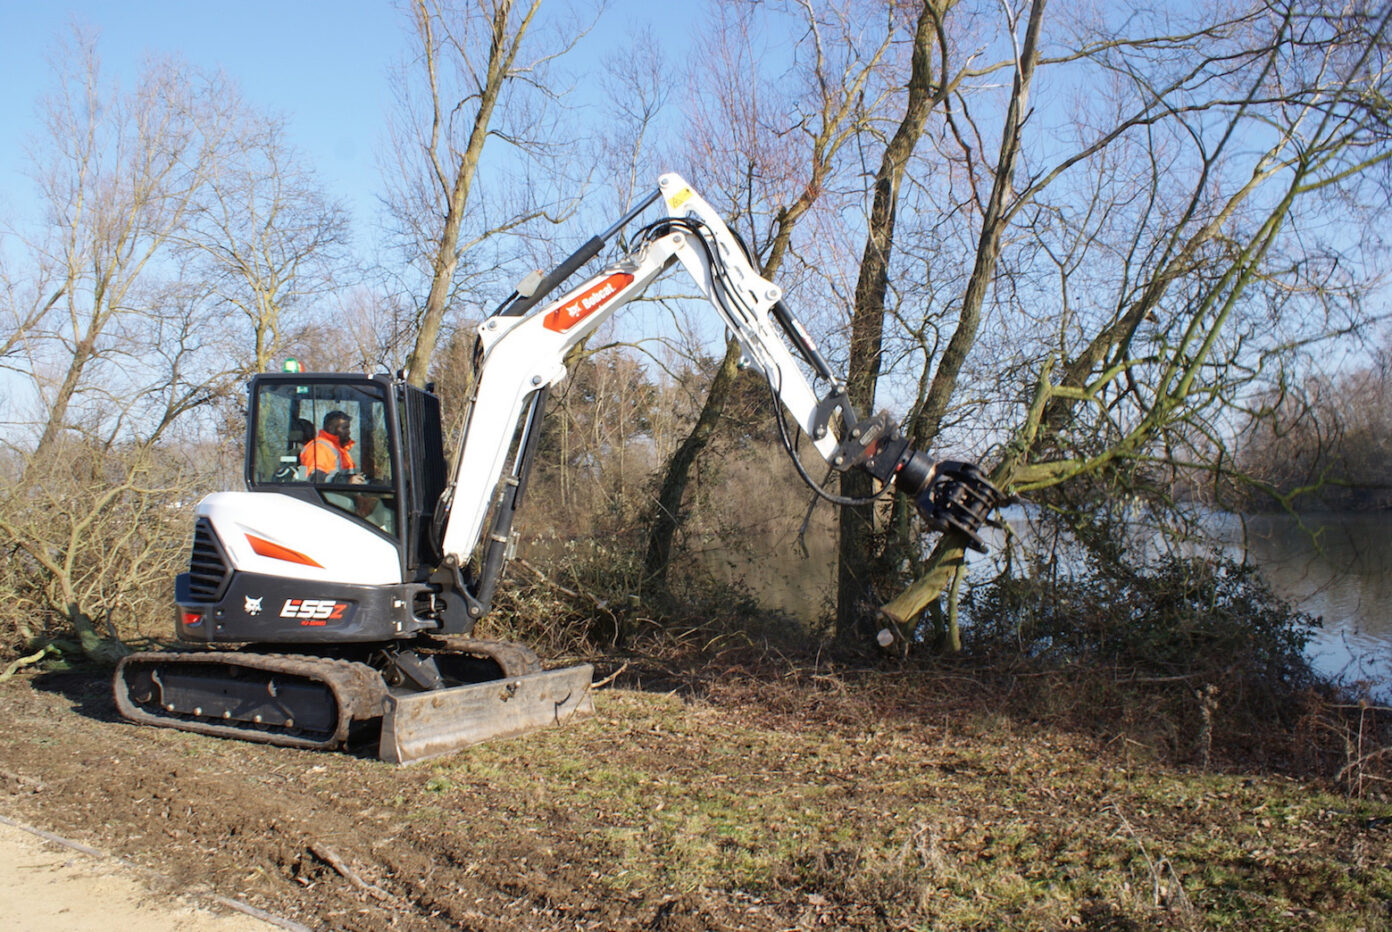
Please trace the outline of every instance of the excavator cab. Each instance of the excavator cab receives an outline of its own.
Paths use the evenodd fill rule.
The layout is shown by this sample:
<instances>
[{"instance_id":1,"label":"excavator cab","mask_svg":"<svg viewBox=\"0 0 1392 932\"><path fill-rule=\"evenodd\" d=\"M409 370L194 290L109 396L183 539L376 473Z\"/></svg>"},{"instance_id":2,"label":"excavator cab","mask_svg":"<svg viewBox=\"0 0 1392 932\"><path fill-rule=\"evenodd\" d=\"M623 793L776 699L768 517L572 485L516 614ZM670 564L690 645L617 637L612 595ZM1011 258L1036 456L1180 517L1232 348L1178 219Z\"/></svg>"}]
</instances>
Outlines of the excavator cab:
<instances>
[{"instance_id":1,"label":"excavator cab","mask_svg":"<svg viewBox=\"0 0 1392 932\"><path fill-rule=\"evenodd\" d=\"M252 384L247 470L248 488L254 491L275 491L342 511L394 538L401 523L399 509L401 499L395 479L400 458L388 385L352 376L326 381L321 377L300 375L293 379L258 377ZM345 441L334 430L342 430Z\"/></svg>"},{"instance_id":2,"label":"excavator cab","mask_svg":"<svg viewBox=\"0 0 1392 932\"><path fill-rule=\"evenodd\" d=\"M282 373L256 375L250 383L245 478L248 491L279 493L331 510L394 540L402 552L406 570L414 570L435 556L427 529L446 479L438 398L388 375Z\"/></svg>"}]
</instances>

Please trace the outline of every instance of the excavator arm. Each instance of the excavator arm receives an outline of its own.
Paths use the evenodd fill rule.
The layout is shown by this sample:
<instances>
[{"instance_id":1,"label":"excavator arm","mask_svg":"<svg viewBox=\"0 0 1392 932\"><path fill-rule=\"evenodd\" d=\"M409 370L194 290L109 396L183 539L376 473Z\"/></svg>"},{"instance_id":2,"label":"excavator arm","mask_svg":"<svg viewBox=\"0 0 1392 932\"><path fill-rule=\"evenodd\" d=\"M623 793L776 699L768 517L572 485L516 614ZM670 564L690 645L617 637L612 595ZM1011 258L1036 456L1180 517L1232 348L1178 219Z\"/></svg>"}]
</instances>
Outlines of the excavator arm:
<instances>
[{"instance_id":1,"label":"excavator arm","mask_svg":"<svg viewBox=\"0 0 1392 932\"><path fill-rule=\"evenodd\" d=\"M545 276L525 284L478 327L478 376L450 485L437 518L445 563L456 571L473 620L486 612L509 546L512 518L524 490L547 390L565 377L566 354L676 263L682 265L744 351L744 364L764 375L774 396L781 434L799 473L818 494L848 503L821 490L801 466L788 433L784 409L824 459L837 471L860 469L911 496L931 529L962 532L970 546L984 551L978 532L1003 497L974 465L955 461L936 462L911 447L887 412L864 418L854 411L843 384L784 301L780 287L758 274L745 248L712 207L677 174L663 174L656 191ZM662 218L637 230L630 253L548 303L541 303L640 214L659 200L665 209ZM825 388L820 395L803 371L805 365Z\"/></svg>"}]
</instances>

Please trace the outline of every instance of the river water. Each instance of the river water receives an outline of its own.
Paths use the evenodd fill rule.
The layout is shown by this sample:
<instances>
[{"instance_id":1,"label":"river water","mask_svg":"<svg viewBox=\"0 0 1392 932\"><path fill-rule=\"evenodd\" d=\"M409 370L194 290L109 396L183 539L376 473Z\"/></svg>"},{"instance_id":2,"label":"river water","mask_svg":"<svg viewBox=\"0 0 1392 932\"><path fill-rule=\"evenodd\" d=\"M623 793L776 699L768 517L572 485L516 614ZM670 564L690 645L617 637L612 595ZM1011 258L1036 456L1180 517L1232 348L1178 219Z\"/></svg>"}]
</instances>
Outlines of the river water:
<instances>
[{"instance_id":1,"label":"river water","mask_svg":"<svg viewBox=\"0 0 1392 932\"><path fill-rule=\"evenodd\" d=\"M1301 610L1323 620L1307 651L1316 671L1346 684L1365 684L1373 698L1392 702L1392 512L1279 514L1244 515L1212 511L1201 518L1202 527L1232 559L1256 566L1275 593ZM1006 509L1005 520L1026 547L1034 539L1021 508ZM1138 544L1144 546L1145 536L1138 534Z\"/></svg>"},{"instance_id":2,"label":"river water","mask_svg":"<svg viewBox=\"0 0 1392 932\"><path fill-rule=\"evenodd\" d=\"M1305 611L1323 619L1323 627L1310 647L1311 660L1319 671L1347 682L1367 681L1374 695L1385 702L1392 697L1392 512L1316 513L1293 518L1287 515L1210 515L1211 526L1235 558L1246 554L1251 563L1259 567L1275 591Z\"/></svg>"}]
</instances>

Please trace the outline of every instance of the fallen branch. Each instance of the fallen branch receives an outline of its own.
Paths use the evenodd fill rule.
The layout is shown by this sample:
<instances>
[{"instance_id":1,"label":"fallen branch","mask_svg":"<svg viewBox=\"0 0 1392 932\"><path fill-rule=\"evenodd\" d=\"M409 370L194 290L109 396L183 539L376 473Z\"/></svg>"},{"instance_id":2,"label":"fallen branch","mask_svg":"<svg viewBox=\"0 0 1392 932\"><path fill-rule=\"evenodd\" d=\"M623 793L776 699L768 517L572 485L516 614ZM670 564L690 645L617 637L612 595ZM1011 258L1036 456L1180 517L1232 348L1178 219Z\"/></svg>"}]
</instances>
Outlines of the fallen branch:
<instances>
[{"instance_id":1,"label":"fallen branch","mask_svg":"<svg viewBox=\"0 0 1392 932\"><path fill-rule=\"evenodd\" d=\"M311 841L308 846L309 851L315 856L330 866L353 886L369 894L380 901L385 901L394 899L391 894L381 888L366 881L355 871L332 849L318 842Z\"/></svg>"},{"instance_id":2,"label":"fallen branch","mask_svg":"<svg viewBox=\"0 0 1392 932\"><path fill-rule=\"evenodd\" d=\"M7 665L3 673L0 673L0 684L12 678L19 669L35 664L50 654L61 653L58 649L51 644L46 644L38 651L31 655L19 658Z\"/></svg>"},{"instance_id":3,"label":"fallen branch","mask_svg":"<svg viewBox=\"0 0 1392 932\"><path fill-rule=\"evenodd\" d=\"M521 558L513 558L512 564L530 571L543 582L564 594L576 598L581 598L587 595L566 587L552 579L543 571ZM592 596L587 596L593 601L599 601Z\"/></svg>"},{"instance_id":4,"label":"fallen branch","mask_svg":"<svg viewBox=\"0 0 1392 932\"><path fill-rule=\"evenodd\" d=\"M605 687L617 679L629 666L629 662L625 661L621 667L609 676L598 682L592 684L591 689L596 690Z\"/></svg>"}]
</instances>

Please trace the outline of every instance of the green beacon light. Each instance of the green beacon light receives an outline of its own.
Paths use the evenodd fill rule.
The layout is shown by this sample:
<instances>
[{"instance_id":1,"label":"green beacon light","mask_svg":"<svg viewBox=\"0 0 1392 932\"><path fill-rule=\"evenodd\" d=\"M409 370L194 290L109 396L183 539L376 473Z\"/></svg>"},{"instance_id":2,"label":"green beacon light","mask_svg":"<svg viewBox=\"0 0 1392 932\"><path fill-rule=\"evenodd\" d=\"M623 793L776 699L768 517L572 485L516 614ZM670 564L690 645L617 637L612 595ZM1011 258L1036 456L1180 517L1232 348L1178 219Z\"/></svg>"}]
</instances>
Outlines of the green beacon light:
<instances>
[{"instance_id":1,"label":"green beacon light","mask_svg":"<svg viewBox=\"0 0 1392 932\"><path fill-rule=\"evenodd\" d=\"M284 360L282 367L282 372L287 373L297 373L303 371L300 363L295 357L289 357Z\"/></svg>"}]
</instances>

